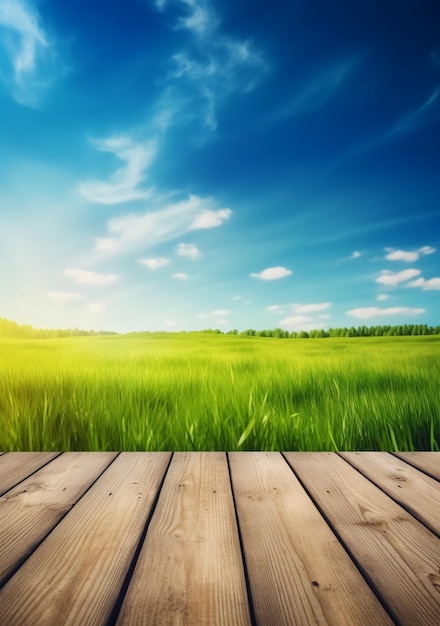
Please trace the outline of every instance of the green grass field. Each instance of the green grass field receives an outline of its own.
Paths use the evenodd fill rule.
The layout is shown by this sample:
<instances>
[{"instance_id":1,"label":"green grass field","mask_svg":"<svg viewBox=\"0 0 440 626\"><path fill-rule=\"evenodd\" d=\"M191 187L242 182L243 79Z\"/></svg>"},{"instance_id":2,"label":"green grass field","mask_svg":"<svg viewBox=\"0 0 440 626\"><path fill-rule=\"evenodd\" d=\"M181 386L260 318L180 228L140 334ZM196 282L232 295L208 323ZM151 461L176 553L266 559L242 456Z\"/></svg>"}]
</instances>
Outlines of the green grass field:
<instances>
[{"instance_id":1,"label":"green grass field","mask_svg":"<svg viewBox=\"0 0 440 626\"><path fill-rule=\"evenodd\" d=\"M186 333L32 340L0 339L0 449L30 451L73 450L439 450L440 440L440 336L296 340Z\"/></svg>"}]
</instances>

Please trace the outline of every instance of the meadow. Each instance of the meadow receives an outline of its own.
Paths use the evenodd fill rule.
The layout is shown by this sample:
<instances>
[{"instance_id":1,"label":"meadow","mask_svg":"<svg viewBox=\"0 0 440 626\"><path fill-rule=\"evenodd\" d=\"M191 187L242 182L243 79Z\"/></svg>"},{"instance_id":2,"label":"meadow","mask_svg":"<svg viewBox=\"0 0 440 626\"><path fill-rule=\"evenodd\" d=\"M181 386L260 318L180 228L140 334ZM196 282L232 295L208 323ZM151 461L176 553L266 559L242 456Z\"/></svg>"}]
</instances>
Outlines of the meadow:
<instances>
[{"instance_id":1,"label":"meadow","mask_svg":"<svg viewBox=\"0 0 440 626\"><path fill-rule=\"evenodd\" d=\"M30 451L75 450L440 450L440 365L439 358L440 336L303 339L283 339L189 333L149 333L136 335L81 337L54 339L0 339L0 449Z\"/></svg>"}]
</instances>

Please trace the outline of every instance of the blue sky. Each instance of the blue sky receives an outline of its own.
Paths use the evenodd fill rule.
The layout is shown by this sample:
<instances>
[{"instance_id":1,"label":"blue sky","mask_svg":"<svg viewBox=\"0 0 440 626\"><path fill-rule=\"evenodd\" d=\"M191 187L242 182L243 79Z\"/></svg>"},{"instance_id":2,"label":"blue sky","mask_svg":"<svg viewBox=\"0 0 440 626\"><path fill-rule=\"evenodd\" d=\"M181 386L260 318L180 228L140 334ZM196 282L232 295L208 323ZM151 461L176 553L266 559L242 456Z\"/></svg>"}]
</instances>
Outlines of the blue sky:
<instances>
[{"instance_id":1,"label":"blue sky","mask_svg":"<svg viewBox=\"0 0 440 626\"><path fill-rule=\"evenodd\" d=\"M386 3L375 0L281 0L274 4L253 0L63 0L0 0L0 316L39 327L72 327L117 330L258 329L280 327L291 330L379 324L440 323L440 6L434 1Z\"/></svg>"}]
</instances>

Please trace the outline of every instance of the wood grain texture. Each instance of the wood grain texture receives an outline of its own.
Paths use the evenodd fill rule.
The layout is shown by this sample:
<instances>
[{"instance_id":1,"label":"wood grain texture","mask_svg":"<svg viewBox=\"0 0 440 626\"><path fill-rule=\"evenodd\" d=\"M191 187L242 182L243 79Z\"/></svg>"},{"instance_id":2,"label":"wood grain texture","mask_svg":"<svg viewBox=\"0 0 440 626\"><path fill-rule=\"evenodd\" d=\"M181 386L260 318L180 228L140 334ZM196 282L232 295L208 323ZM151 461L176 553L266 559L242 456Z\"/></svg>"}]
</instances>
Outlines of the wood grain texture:
<instances>
[{"instance_id":1,"label":"wood grain texture","mask_svg":"<svg viewBox=\"0 0 440 626\"><path fill-rule=\"evenodd\" d=\"M155 626L170 624L194 626L198 625L233 626L250 625L250 620L245 581L226 458L225 453L175 453L167 475L117 623L119 625L151 624Z\"/></svg>"},{"instance_id":2,"label":"wood grain texture","mask_svg":"<svg viewBox=\"0 0 440 626\"><path fill-rule=\"evenodd\" d=\"M285 453L286 458L321 509L344 544L349 550L361 570L370 581L399 624L410 626L431 626L437 623L440 612L440 540L343 459L333 453Z\"/></svg>"},{"instance_id":3,"label":"wood grain texture","mask_svg":"<svg viewBox=\"0 0 440 626\"><path fill-rule=\"evenodd\" d=\"M106 468L118 453L106 453L98 454L79 452L69 452L63 454L6 493L0 500L0 587L12 570L27 557L60 520L74 505L96 479Z\"/></svg>"},{"instance_id":4,"label":"wood grain texture","mask_svg":"<svg viewBox=\"0 0 440 626\"><path fill-rule=\"evenodd\" d=\"M351 625L392 624L390 619L324 520L282 456L276 452L239 452L229 453L232 481L256 617L258 624L278 626L316 624Z\"/></svg>"},{"instance_id":5,"label":"wood grain texture","mask_svg":"<svg viewBox=\"0 0 440 626\"><path fill-rule=\"evenodd\" d=\"M440 452L398 452L400 453L392 453L398 457L436 479L440 482Z\"/></svg>"},{"instance_id":6,"label":"wood grain texture","mask_svg":"<svg viewBox=\"0 0 440 626\"><path fill-rule=\"evenodd\" d=\"M408 510L440 537L440 483L434 479L424 474L410 465L388 453L370 452L345 452L340 455L389 495L397 502Z\"/></svg>"},{"instance_id":7,"label":"wood grain texture","mask_svg":"<svg viewBox=\"0 0 440 626\"><path fill-rule=\"evenodd\" d=\"M1 621L9 626L66 626L71 625L92 626L106 623L116 601L169 462L170 453L121 453L44 541L0 591ZM103 453L84 453L99 455Z\"/></svg>"},{"instance_id":8,"label":"wood grain texture","mask_svg":"<svg viewBox=\"0 0 440 626\"><path fill-rule=\"evenodd\" d=\"M59 455L59 452L49 452L45 453L39 452L9 452L4 454L0 458L0 495L1 495L19 483L31 474Z\"/></svg>"}]
</instances>

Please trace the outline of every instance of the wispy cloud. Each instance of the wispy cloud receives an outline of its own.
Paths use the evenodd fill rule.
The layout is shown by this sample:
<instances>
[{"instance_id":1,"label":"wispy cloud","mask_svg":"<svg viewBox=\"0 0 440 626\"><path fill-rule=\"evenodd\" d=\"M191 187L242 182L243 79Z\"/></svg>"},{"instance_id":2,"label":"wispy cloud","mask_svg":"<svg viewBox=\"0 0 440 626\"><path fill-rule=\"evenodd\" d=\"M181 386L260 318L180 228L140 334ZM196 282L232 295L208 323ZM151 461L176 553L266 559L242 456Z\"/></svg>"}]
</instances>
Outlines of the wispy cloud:
<instances>
[{"instance_id":1,"label":"wispy cloud","mask_svg":"<svg viewBox=\"0 0 440 626\"><path fill-rule=\"evenodd\" d=\"M169 263L169 259L161 257L157 257L159 258L151 258L139 259L138 262L140 264L145 265L148 269L152 270L156 270L161 268L165 266Z\"/></svg>"},{"instance_id":2,"label":"wispy cloud","mask_svg":"<svg viewBox=\"0 0 440 626\"><path fill-rule=\"evenodd\" d=\"M124 162L124 166L116 170L107 182L98 180L81 183L78 187L79 193L92 202L111 205L135 200L144 199L150 196L152 192L139 187L146 175L146 171L150 166L156 155L157 143L154 139L143 143L133 141L130 137L121 135L104 139L94 139L90 141L98 151L111 153Z\"/></svg>"},{"instance_id":3,"label":"wispy cloud","mask_svg":"<svg viewBox=\"0 0 440 626\"><path fill-rule=\"evenodd\" d=\"M359 319L369 319L377 317L400 315L411 316L420 315L426 313L425 309L421 308L397 307L392 307L383 309L378 307L366 307L364 308L358 308L347 311L346 314Z\"/></svg>"},{"instance_id":4,"label":"wispy cloud","mask_svg":"<svg viewBox=\"0 0 440 626\"><path fill-rule=\"evenodd\" d=\"M60 303L67 303L75 300L82 299L84 296L81 294L70 292L53 291L48 293L48 296L52 301Z\"/></svg>"},{"instance_id":5,"label":"wispy cloud","mask_svg":"<svg viewBox=\"0 0 440 626\"><path fill-rule=\"evenodd\" d=\"M165 11L169 5L179 6L183 9L184 15L178 17L174 25L175 29L189 30L199 35L204 36L209 32L217 27L218 23L218 19L211 5L205 0L155 0L154 4L160 12Z\"/></svg>"},{"instance_id":6,"label":"wispy cloud","mask_svg":"<svg viewBox=\"0 0 440 626\"><path fill-rule=\"evenodd\" d=\"M420 270L413 268L405 270L398 272L394 272L387 270L382 270L380 276L375 279L376 282L381 284L394 286L409 280L421 274Z\"/></svg>"},{"instance_id":7,"label":"wispy cloud","mask_svg":"<svg viewBox=\"0 0 440 626\"><path fill-rule=\"evenodd\" d=\"M178 19L175 27L178 29L185 29L193 32L200 36L205 36L216 29L219 22L211 6L207 2L203 2L200 0L180 0L187 10L186 16L180 17Z\"/></svg>"},{"instance_id":8,"label":"wispy cloud","mask_svg":"<svg viewBox=\"0 0 440 626\"><path fill-rule=\"evenodd\" d=\"M390 296L386 294L378 294L376 298L378 302L379 301L384 301L388 299L389 299Z\"/></svg>"},{"instance_id":9,"label":"wispy cloud","mask_svg":"<svg viewBox=\"0 0 440 626\"><path fill-rule=\"evenodd\" d=\"M440 90L438 87L421 106L414 110L404 114L384 137L383 140L386 141L411 133L428 124L438 119L440 113L438 105L440 101Z\"/></svg>"},{"instance_id":10,"label":"wispy cloud","mask_svg":"<svg viewBox=\"0 0 440 626\"><path fill-rule=\"evenodd\" d=\"M397 261L401 261L410 262L418 260L422 255L428 255L432 254L437 251L435 248L428 246L423 246L417 250L411 251L396 250L392 248L385 248L388 253L385 257L388 260Z\"/></svg>"},{"instance_id":11,"label":"wispy cloud","mask_svg":"<svg viewBox=\"0 0 440 626\"><path fill-rule=\"evenodd\" d=\"M179 243L176 249L176 255L186 257L194 261L200 259L202 255L198 248L193 244Z\"/></svg>"},{"instance_id":12,"label":"wispy cloud","mask_svg":"<svg viewBox=\"0 0 440 626\"><path fill-rule=\"evenodd\" d=\"M190 231L218 227L233 213L230 209L213 210L214 201L209 198L203 198L192 194L188 199L168 205L161 209L140 214L130 214L119 217L112 218L107 224L108 233L106 237L100 237L96 239L96 250L117 253L126 253L146 246L151 247L160 243L180 237Z\"/></svg>"},{"instance_id":13,"label":"wispy cloud","mask_svg":"<svg viewBox=\"0 0 440 626\"><path fill-rule=\"evenodd\" d=\"M32 107L37 106L42 93L52 82L55 76L55 69L53 45L49 39L41 23L40 15L30 2L23 0L0 0L0 46L4 48L10 64L10 70L2 73L2 78L11 91L12 95L17 102L23 105Z\"/></svg>"},{"instance_id":14,"label":"wispy cloud","mask_svg":"<svg viewBox=\"0 0 440 626\"><path fill-rule=\"evenodd\" d=\"M285 119L313 111L323 106L343 88L350 80L354 75L360 64L360 57L352 57L338 62L317 72L309 82L296 91L292 98L277 111L274 116L275 119Z\"/></svg>"},{"instance_id":15,"label":"wispy cloud","mask_svg":"<svg viewBox=\"0 0 440 626\"><path fill-rule=\"evenodd\" d=\"M251 273L250 276L258 279L267 281L280 279L289 275L292 274L292 271L286 268L281 266L276 266L278 267L273 267L265 269L258 273Z\"/></svg>"},{"instance_id":16,"label":"wispy cloud","mask_svg":"<svg viewBox=\"0 0 440 626\"><path fill-rule=\"evenodd\" d=\"M408 283L405 287L410 287L414 288L419 287L424 291L440 290L440 277L435 277L431 279L426 280L425 278L421 277L417 279Z\"/></svg>"},{"instance_id":17,"label":"wispy cloud","mask_svg":"<svg viewBox=\"0 0 440 626\"><path fill-rule=\"evenodd\" d=\"M173 277L178 280L181 281L185 281L188 279L188 275L186 273L182 272L178 272L178 273L173 274Z\"/></svg>"},{"instance_id":18,"label":"wispy cloud","mask_svg":"<svg viewBox=\"0 0 440 626\"><path fill-rule=\"evenodd\" d=\"M212 130L216 129L218 125L216 114L219 105L235 93L247 93L253 90L258 82L268 69L262 55L251 41L228 36L222 32L220 18L209 3L203 0L176 0L173 4L182 8L184 14L174 22L174 28L187 30L193 37L185 50L181 50L172 55L172 67L168 76L170 84L178 82L193 89L192 101L194 109L195 95L202 104L204 111L202 117L205 126ZM159 10L164 11L170 3L159 1L156 5Z\"/></svg>"},{"instance_id":19,"label":"wispy cloud","mask_svg":"<svg viewBox=\"0 0 440 626\"><path fill-rule=\"evenodd\" d=\"M300 304L293 304L293 311L298 314L307 313L317 312L321 311L326 310L331 306L331 302L323 302L325 303L309 304L304 305Z\"/></svg>"},{"instance_id":20,"label":"wispy cloud","mask_svg":"<svg viewBox=\"0 0 440 626\"><path fill-rule=\"evenodd\" d=\"M273 305L269 305L265 307L265 310L271 312L280 312L282 311L282 307L279 305L275 304Z\"/></svg>"},{"instance_id":21,"label":"wispy cloud","mask_svg":"<svg viewBox=\"0 0 440 626\"><path fill-rule=\"evenodd\" d=\"M355 145L346 152L343 158L349 158L369 151L407 135L438 121L440 118L440 88L436 88L433 92L423 104L417 108L402 115L392 127L387 130L380 132L365 142Z\"/></svg>"},{"instance_id":22,"label":"wispy cloud","mask_svg":"<svg viewBox=\"0 0 440 626\"><path fill-rule=\"evenodd\" d=\"M117 281L118 277L112 274L105 275L97 273L91 271L87 271L78 269L69 268L63 271L65 275L73 279L76 283L81 284L93 285L97 286L100 285L111 284Z\"/></svg>"},{"instance_id":23,"label":"wispy cloud","mask_svg":"<svg viewBox=\"0 0 440 626\"><path fill-rule=\"evenodd\" d=\"M355 259L361 257L361 252L359 251L354 251L350 257L350 259Z\"/></svg>"}]
</instances>

